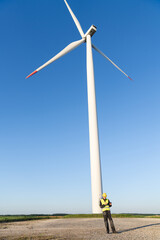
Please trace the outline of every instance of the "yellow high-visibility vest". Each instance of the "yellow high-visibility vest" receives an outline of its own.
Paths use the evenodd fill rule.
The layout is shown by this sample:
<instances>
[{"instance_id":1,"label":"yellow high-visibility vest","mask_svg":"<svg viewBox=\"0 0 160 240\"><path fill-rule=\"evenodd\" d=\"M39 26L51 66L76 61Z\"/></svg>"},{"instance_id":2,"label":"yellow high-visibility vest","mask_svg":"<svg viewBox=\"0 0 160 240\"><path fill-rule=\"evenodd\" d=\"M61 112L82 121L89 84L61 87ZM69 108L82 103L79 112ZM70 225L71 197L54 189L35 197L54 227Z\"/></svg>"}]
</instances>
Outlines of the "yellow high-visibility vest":
<instances>
[{"instance_id":1,"label":"yellow high-visibility vest","mask_svg":"<svg viewBox=\"0 0 160 240\"><path fill-rule=\"evenodd\" d=\"M103 212L109 210L110 210L109 204L109 200L107 199L103 200L105 199L101 199L101 202L103 206L106 202L108 204L106 205L105 206L102 210Z\"/></svg>"}]
</instances>

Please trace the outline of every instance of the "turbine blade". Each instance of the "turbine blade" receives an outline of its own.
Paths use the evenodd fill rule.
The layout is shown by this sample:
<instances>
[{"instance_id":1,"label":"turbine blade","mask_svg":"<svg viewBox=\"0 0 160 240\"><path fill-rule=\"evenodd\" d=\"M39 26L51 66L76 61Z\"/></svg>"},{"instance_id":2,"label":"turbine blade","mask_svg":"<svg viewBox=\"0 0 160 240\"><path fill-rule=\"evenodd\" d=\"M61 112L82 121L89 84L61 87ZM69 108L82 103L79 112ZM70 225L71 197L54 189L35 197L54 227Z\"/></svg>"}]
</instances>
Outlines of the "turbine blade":
<instances>
[{"instance_id":1,"label":"turbine blade","mask_svg":"<svg viewBox=\"0 0 160 240\"><path fill-rule=\"evenodd\" d=\"M74 21L80 34L82 38L84 37L84 33L78 20L72 11L66 0L64 0L65 3Z\"/></svg>"},{"instance_id":2,"label":"turbine blade","mask_svg":"<svg viewBox=\"0 0 160 240\"><path fill-rule=\"evenodd\" d=\"M92 47L103 56L109 61L120 71L127 77L131 80L133 80L123 71L110 59L102 52L96 47L94 47L96 46L92 44Z\"/></svg>"},{"instance_id":3,"label":"turbine blade","mask_svg":"<svg viewBox=\"0 0 160 240\"><path fill-rule=\"evenodd\" d=\"M36 70L26 77L27 78L28 78L42 69L51 63L55 61L61 57L74 49L80 45L84 42L85 42L85 39L82 39L71 43L67 46L55 56L48 61L44 64L38 68Z\"/></svg>"},{"instance_id":4,"label":"turbine blade","mask_svg":"<svg viewBox=\"0 0 160 240\"><path fill-rule=\"evenodd\" d=\"M26 79L35 74L36 72L37 74L37 70L35 70L35 71L31 73L31 74L26 77Z\"/></svg>"}]
</instances>

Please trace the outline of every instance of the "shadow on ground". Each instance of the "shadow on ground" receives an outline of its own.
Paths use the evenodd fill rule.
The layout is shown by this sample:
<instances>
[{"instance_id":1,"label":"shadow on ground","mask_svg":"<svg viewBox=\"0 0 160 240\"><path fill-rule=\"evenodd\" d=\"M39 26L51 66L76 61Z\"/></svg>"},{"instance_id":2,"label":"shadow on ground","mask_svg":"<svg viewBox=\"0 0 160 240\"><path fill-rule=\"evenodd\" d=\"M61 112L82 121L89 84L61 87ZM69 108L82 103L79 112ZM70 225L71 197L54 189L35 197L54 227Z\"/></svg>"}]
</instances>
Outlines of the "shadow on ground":
<instances>
[{"instance_id":1,"label":"shadow on ground","mask_svg":"<svg viewBox=\"0 0 160 240\"><path fill-rule=\"evenodd\" d=\"M120 233L121 233L135 230L148 227L160 225L160 223L155 223L157 224L151 224L138 227L127 229L120 231L117 232Z\"/></svg>"}]
</instances>

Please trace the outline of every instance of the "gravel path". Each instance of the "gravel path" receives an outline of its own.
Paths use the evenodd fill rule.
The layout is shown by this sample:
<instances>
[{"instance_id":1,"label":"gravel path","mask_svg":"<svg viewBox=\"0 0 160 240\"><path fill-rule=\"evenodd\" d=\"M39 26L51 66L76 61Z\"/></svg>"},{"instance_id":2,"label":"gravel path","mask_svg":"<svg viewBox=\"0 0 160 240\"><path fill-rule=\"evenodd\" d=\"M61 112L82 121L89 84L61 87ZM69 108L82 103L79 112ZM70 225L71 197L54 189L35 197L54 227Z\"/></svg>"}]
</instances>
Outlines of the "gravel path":
<instances>
[{"instance_id":1,"label":"gravel path","mask_svg":"<svg viewBox=\"0 0 160 240\"><path fill-rule=\"evenodd\" d=\"M106 239L127 240L160 240L160 219L144 218L115 218L114 221L118 234L106 234L103 219L93 218L85 218L81 219L56 219L29 221L24 222L6 223L0 223L0 240L52 240L50 239L57 240L102 240Z\"/></svg>"}]
</instances>

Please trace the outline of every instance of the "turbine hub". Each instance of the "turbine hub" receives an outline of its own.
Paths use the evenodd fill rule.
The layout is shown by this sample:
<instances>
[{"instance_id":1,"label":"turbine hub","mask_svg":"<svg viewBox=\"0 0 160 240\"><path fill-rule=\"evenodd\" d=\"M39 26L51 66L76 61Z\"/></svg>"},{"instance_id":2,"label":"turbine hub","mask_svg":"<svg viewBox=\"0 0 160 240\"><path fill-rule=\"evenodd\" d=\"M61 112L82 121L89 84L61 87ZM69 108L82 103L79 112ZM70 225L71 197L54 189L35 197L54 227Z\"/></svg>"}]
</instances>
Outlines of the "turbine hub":
<instances>
[{"instance_id":1,"label":"turbine hub","mask_svg":"<svg viewBox=\"0 0 160 240\"><path fill-rule=\"evenodd\" d=\"M87 37L85 36L90 35L92 37L96 31L97 29L93 24L88 30L85 35L84 37Z\"/></svg>"}]
</instances>

